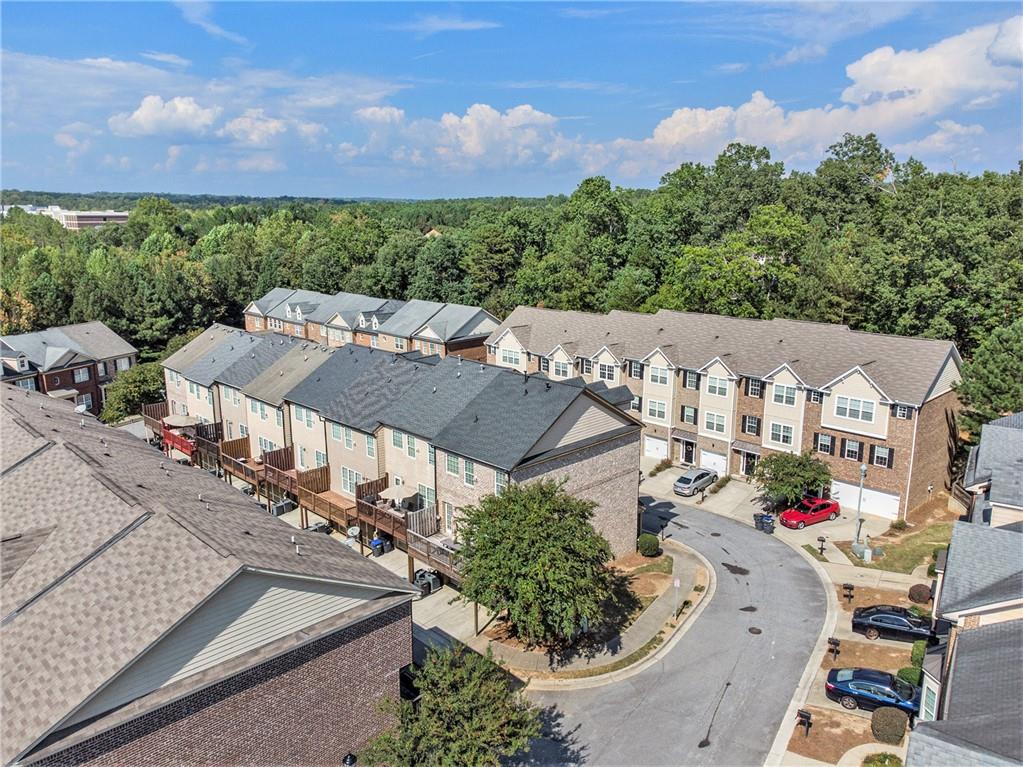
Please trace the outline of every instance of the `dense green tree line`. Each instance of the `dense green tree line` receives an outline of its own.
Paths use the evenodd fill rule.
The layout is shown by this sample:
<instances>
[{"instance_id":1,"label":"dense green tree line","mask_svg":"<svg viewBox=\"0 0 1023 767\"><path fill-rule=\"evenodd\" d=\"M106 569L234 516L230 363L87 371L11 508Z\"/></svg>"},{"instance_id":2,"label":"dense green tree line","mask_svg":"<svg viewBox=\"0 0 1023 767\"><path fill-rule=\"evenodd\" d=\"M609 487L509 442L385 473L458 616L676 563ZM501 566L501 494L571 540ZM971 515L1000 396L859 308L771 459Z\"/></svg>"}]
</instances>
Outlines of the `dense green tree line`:
<instances>
[{"instance_id":1,"label":"dense green tree line","mask_svg":"<svg viewBox=\"0 0 1023 767\"><path fill-rule=\"evenodd\" d=\"M2 331L14 332L87 319L100 319L154 357L175 334L218 320L237 324L246 302L275 285L479 304L502 316L519 304L600 311L676 309L768 318L776 316L845 323L863 330L953 339L967 356L991 332L1023 314L1023 188L1021 171L975 175L930 172L917 161L899 162L872 137L845 136L813 172L787 172L765 149L737 144L727 147L712 165L688 163L665 175L655 190L613 188L604 177L586 178L569 197L380 202L318 203L296 200L186 208L152 196L135 202L128 224L70 234L47 218L14 211L0 224ZM424 236L435 227L442 236Z\"/></svg>"}]
</instances>

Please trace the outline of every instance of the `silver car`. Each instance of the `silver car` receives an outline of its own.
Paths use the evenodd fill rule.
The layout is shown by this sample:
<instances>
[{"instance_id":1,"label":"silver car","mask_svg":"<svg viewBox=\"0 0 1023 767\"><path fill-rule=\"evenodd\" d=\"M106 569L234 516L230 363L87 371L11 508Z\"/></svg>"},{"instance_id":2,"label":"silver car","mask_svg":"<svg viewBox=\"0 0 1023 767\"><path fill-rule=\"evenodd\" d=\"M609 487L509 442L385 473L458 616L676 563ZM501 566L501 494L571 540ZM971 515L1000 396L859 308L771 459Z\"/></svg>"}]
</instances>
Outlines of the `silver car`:
<instances>
[{"instance_id":1,"label":"silver car","mask_svg":"<svg viewBox=\"0 0 1023 767\"><path fill-rule=\"evenodd\" d=\"M718 476L715 472L705 469L693 468L682 475L673 483L673 490L676 495L688 497L692 496L713 484L718 480Z\"/></svg>"}]
</instances>

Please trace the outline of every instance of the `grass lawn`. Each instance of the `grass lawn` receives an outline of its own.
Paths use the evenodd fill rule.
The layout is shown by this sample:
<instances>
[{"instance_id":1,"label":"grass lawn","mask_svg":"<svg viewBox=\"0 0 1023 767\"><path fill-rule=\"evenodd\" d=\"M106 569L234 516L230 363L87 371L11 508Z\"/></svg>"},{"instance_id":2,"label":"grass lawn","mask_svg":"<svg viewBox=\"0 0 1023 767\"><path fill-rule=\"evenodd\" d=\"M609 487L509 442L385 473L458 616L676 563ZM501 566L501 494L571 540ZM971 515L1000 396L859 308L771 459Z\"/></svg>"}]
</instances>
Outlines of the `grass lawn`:
<instances>
[{"instance_id":1,"label":"grass lawn","mask_svg":"<svg viewBox=\"0 0 1023 767\"><path fill-rule=\"evenodd\" d=\"M662 554L658 557L628 572L632 575L638 575L646 573L658 573L671 574L673 569L673 558Z\"/></svg>"},{"instance_id":2,"label":"grass lawn","mask_svg":"<svg viewBox=\"0 0 1023 767\"><path fill-rule=\"evenodd\" d=\"M643 659L663 643L664 638L662 633L658 633L644 645L632 653L609 664L602 665L592 668L561 672L556 674L556 678L563 679L580 679L609 673L623 669Z\"/></svg>"},{"instance_id":3,"label":"grass lawn","mask_svg":"<svg viewBox=\"0 0 1023 767\"><path fill-rule=\"evenodd\" d=\"M803 549L807 551L813 558L821 562L825 562L828 561L824 556L820 554L819 549L811 544L804 544Z\"/></svg>"},{"instance_id":4,"label":"grass lawn","mask_svg":"<svg viewBox=\"0 0 1023 767\"><path fill-rule=\"evenodd\" d=\"M836 542L836 546L846 554L852 562L858 566L909 574L919 565L929 563L934 548L948 545L952 530L952 523L938 523L919 530L908 531L896 537L887 535L871 538L872 546L883 548L884 555L868 564L863 562L851 552L852 541Z\"/></svg>"}]
</instances>

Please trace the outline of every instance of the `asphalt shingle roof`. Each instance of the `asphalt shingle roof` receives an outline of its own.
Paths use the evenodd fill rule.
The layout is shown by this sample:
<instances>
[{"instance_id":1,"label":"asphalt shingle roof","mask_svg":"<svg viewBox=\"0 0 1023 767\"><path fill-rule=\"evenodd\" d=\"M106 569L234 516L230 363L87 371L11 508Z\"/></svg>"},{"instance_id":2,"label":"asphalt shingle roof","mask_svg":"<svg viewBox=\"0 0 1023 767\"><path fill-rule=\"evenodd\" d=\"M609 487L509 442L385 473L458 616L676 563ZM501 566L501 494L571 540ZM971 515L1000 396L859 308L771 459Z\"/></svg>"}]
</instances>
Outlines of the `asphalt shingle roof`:
<instances>
[{"instance_id":1,"label":"asphalt shingle roof","mask_svg":"<svg viewBox=\"0 0 1023 767\"><path fill-rule=\"evenodd\" d=\"M274 308L279 305L295 292L293 289L281 287L275 287L262 297L252 302L256 308L261 314L265 315Z\"/></svg>"},{"instance_id":2,"label":"asphalt shingle roof","mask_svg":"<svg viewBox=\"0 0 1023 767\"><path fill-rule=\"evenodd\" d=\"M959 632L955 647L952 670L947 683L944 718L938 721L922 722L910 736L910 752L914 751L914 743L919 733L950 743L957 752L954 758L956 764L1023 764L1023 697L1019 694L1023 687L1023 620L1013 620ZM1008 761L990 760L988 755L994 755ZM936 763L925 761L921 755L920 765Z\"/></svg>"},{"instance_id":3,"label":"asphalt shingle roof","mask_svg":"<svg viewBox=\"0 0 1023 767\"><path fill-rule=\"evenodd\" d=\"M245 354L218 373L215 381L240 389L249 383L274 363L294 348L305 342L293 336L267 333L257 337L257 342L247 349Z\"/></svg>"},{"instance_id":4,"label":"asphalt shingle roof","mask_svg":"<svg viewBox=\"0 0 1023 767\"><path fill-rule=\"evenodd\" d=\"M274 406L279 406L287 394L308 376L312 374L335 353L341 351L336 348L323 347L309 342L302 342L274 362L242 388L242 392L248 396Z\"/></svg>"},{"instance_id":5,"label":"asphalt shingle roof","mask_svg":"<svg viewBox=\"0 0 1023 767\"><path fill-rule=\"evenodd\" d=\"M989 497L992 502L1005 505L1023 507L1023 411L994 420L983 426L979 444L971 452L965 479L966 486L982 482L990 481Z\"/></svg>"},{"instance_id":6,"label":"asphalt shingle roof","mask_svg":"<svg viewBox=\"0 0 1023 767\"><path fill-rule=\"evenodd\" d=\"M10 543L15 543L18 567L5 566L5 580L0 588L0 647L5 661L0 668L0 737L4 765L18 757L241 569L252 568L363 585L390 594L412 590L407 582L327 536L297 530L268 514L245 495L203 471L179 465L132 436L76 414L71 404L4 384L0 406L0 494L5 498L0 513L4 559ZM32 538L28 555L18 543L19 536ZM296 555L292 535L302 544L301 556Z\"/></svg>"},{"instance_id":7,"label":"asphalt shingle roof","mask_svg":"<svg viewBox=\"0 0 1023 767\"><path fill-rule=\"evenodd\" d=\"M735 374L762 377L787 363L809 387L823 387L858 365L894 401L921 405L950 355L959 360L954 345L948 341L872 334L850 330L847 326L782 319L760 320L662 310L653 315L611 310L607 315L519 306L486 340L492 346L507 329L532 353L548 356L559 344L579 357L590 358L606 345L620 359L641 360L659 347L676 367L698 370L718 356Z\"/></svg>"},{"instance_id":8,"label":"asphalt shingle roof","mask_svg":"<svg viewBox=\"0 0 1023 767\"><path fill-rule=\"evenodd\" d=\"M289 296L267 311L266 316L288 322L298 322L297 318L287 316L286 311L287 307L301 308L303 316L301 322L307 321L309 315L315 313L320 305L330 300L331 296L314 291L304 290L294 290Z\"/></svg>"},{"instance_id":9,"label":"asphalt shingle roof","mask_svg":"<svg viewBox=\"0 0 1023 767\"><path fill-rule=\"evenodd\" d=\"M14 335L0 336L0 341L10 350L24 353L34 368L45 372L58 365L66 365L71 362L94 361L135 354L137 350L100 322L89 322L73 325L50 328L40 331Z\"/></svg>"},{"instance_id":10,"label":"asphalt shingle roof","mask_svg":"<svg viewBox=\"0 0 1023 767\"><path fill-rule=\"evenodd\" d=\"M96 360L101 360L132 355L137 353L137 349L118 335L103 323L98 321L89 322L65 326L58 328L67 336L86 354Z\"/></svg>"},{"instance_id":11,"label":"asphalt shingle roof","mask_svg":"<svg viewBox=\"0 0 1023 767\"><path fill-rule=\"evenodd\" d=\"M953 529L938 607L943 614L974 608L1023 597L1023 535L1015 531L989 527L966 522L956 522Z\"/></svg>"},{"instance_id":12,"label":"asphalt shingle roof","mask_svg":"<svg viewBox=\"0 0 1023 767\"><path fill-rule=\"evenodd\" d=\"M424 325L446 305L442 303L414 299L409 301L394 313L380 325L379 332L402 337L408 337Z\"/></svg>"}]
</instances>

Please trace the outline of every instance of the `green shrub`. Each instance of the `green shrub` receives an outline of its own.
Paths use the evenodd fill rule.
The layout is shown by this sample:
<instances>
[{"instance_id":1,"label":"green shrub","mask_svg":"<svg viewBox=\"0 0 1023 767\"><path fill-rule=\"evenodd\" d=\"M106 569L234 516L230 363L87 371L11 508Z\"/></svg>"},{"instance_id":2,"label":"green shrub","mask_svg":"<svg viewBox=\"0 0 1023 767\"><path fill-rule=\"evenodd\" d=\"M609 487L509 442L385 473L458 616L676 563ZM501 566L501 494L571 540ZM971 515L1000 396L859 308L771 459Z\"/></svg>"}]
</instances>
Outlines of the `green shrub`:
<instances>
[{"instance_id":1,"label":"green shrub","mask_svg":"<svg viewBox=\"0 0 1023 767\"><path fill-rule=\"evenodd\" d=\"M910 601L916 604L921 604L929 602L931 598L931 591L930 587L924 584L916 584L909 588L908 595Z\"/></svg>"},{"instance_id":2,"label":"green shrub","mask_svg":"<svg viewBox=\"0 0 1023 767\"><path fill-rule=\"evenodd\" d=\"M715 484L708 489L708 493L711 494L716 494L720 489L719 485Z\"/></svg>"},{"instance_id":3,"label":"green shrub","mask_svg":"<svg viewBox=\"0 0 1023 767\"><path fill-rule=\"evenodd\" d=\"M921 685L922 673L922 669L915 666L909 666L901 669L897 672L897 676L905 681L917 686Z\"/></svg>"},{"instance_id":4,"label":"green shrub","mask_svg":"<svg viewBox=\"0 0 1023 767\"><path fill-rule=\"evenodd\" d=\"M651 470L649 476L653 477L658 474L667 469L671 468L672 464L671 459L665 458L656 464Z\"/></svg>"},{"instance_id":5,"label":"green shrub","mask_svg":"<svg viewBox=\"0 0 1023 767\"><path fill-rule=\"evenodd\" d=\"M903 765L901 758L894 754L886 753L872 754L865 757L861 764L861 767L902 767Z\"/></svg>"},{"instance_id":6,"label":"green shrub","mask_svg":"<svg viewBox=\"0 0 1023 767\"><path fill-rule=\"evenodd\" d=\"M899 519L891 523L890 527L890 531L895 531L900 532L906 530L908 526L907 522L903 519Z\"/></svg>"},{"instance_id":7,"label":"green shrub","mask_svg":"<svg viewBox=\"0 0 1023 767\"><path fill-rule=\"evenodd\" d=\"M909 608L909 612L913 615L917 617L928 619L932 619L932 614L930 611L923 608L917 605L913 605Z\"/></svg>"},{"instance_id":8,"label":"green shrub","mask_svg":"<svg viewBox=\"0 0 1023 767\"><path fill-rule=\"evenodd\" d=\"M693 590L696 592L702 592L705 590L705 586L701 584L698 584L694 586Z\"/></svg>"},{"instance_id":9,"label":"green shrub","mask_svg":"<svg viewBox=\"0 0 1023 767\"><path fill-rule=\"evenodd\" d=\"M936 562L940 553L947 550L947 545L942 545L944 546L939 546L934 549L932 553L932 560Z\"/></svg>"},{"instance_id":10,"label":"green shrub","mask_svg":"<svg viewBox=\"0 0 1023 767\"><path fill-rule=\"evenodd\" d=\"M927 572L928 577L936 577L937 574L936 569L936 564L932 562L932 563L928 565Z\"/></svg>"},{"instance_id":11,"label":"green shrub","mask_svg":"<svg viewBox=\"0 0 1023 767\"><path fill-rule=\"evenodd\" d=\"M885 706L875 710L871 717L871 730L875 739L880 742L897 746L902 741L905 734L908 722L908 715L902 710L892 707Z\"/></svg>"},{"instance_id":12,"label":"green shrub","mask_svg":"<svg viewBox=\"0 0 1023 767\"><path fill-rule=\"evenodd\" d=\"M644 533L639 536L637 544L638 549L641 554L646 557L654 557L659 553L660 549L659 541L656 535L649 533Z\"/></svg>"},{"instance_id":13,"label":"green shrub","mask_svg":"<svg viewBox=\"0 0 1023 767\"><path fill-rule=\"evenodd\" d=\"M727 474L720 477L715 484L714 487L719 490L728 484L731 480L731 476Z\"/></svg>"},{"instance_id":14,"label":"green shrub","mask_svg":"<svg viewBox=\"0 0 1023 767\"><path fill-rule=\"evenodd\" d=\"M928 644L926 640L918 640L913 643L911 654L911 665L917 668L922 668L923 662L926 652Z\"/></svg>"}]
</instances>

